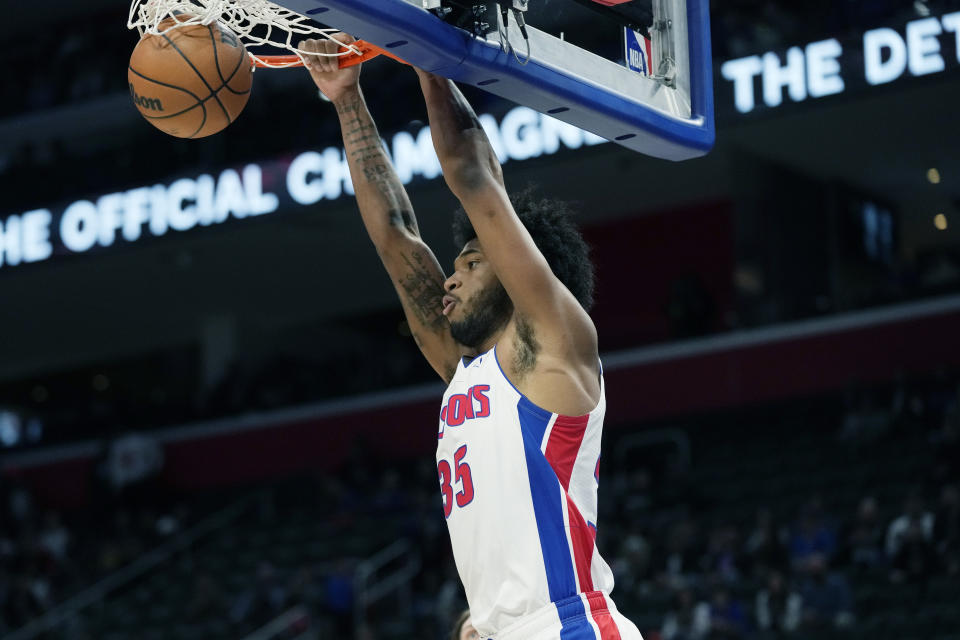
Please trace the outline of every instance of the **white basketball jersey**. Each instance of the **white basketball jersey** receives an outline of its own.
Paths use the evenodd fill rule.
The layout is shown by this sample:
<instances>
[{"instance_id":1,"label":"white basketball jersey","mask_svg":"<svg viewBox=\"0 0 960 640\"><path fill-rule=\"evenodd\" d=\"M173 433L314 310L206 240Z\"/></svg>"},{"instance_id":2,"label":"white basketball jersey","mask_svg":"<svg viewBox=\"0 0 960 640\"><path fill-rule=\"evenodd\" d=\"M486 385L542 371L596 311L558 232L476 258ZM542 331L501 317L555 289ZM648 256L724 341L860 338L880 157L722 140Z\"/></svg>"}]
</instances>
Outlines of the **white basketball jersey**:
<instances>
[{"instance_id":1,"label":"white basketball jersey","mask_svg":"<svg viewBox=\"0 0 960 640\"><path fill-rule=\"evenodd\" d=\"M593 412L577 417L558 415L538 407L516 389L500 369L495 348L465 364L462 360L444 395L439 424L437 458L443 505L457 567L466 593L473 625L484 638L532 637L553 624L557 635L543 637L612 639L641 637L633 625L617 614L615 619L605 613L615 610L607 595L613 589L613 573L595 548L598 474L605 401L601 377L601 399ZM531 621L540 619L540 630L530 628ZM522 634L513 631L523 626Z\"/></svg>"}]
</instances>

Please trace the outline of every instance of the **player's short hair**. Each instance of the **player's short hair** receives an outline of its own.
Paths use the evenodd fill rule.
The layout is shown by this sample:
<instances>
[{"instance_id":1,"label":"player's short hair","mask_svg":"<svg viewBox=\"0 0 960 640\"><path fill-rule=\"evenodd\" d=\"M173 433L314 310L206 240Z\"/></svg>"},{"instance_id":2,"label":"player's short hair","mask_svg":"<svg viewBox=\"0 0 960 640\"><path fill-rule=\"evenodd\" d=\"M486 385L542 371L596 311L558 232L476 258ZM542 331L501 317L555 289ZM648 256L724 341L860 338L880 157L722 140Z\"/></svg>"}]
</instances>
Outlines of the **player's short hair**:
<instances>
[{"instance_id":1,"label":"player's short hair","mask_svg":"<svg viewBox=\"0 0 960 640\"><path fill-rule=\"evenodd\" d=\"M458 617L453 627L449 636L450 640L459 640L462 629L465 622L470 617L470 613L469 609L465 609Z\"/></svg>"},{"instance_id":2,"label":"player's short hair","mask_svg":"<svg viewBox=\"0 0 960 640\"><path fill-rule=\"evenodd\" d=\"M594 268L589 256L589 248L572 219L573 212L569 204L561 200L537 197L535 186L529 186L521 191L510 194L510 199L517 214L557 278L565 285L584 308L589 311L593 304ZM465 211L461 208L454 213L453 227L454 241L459 249L477 236Z\"/></svg>"}]
</instances>

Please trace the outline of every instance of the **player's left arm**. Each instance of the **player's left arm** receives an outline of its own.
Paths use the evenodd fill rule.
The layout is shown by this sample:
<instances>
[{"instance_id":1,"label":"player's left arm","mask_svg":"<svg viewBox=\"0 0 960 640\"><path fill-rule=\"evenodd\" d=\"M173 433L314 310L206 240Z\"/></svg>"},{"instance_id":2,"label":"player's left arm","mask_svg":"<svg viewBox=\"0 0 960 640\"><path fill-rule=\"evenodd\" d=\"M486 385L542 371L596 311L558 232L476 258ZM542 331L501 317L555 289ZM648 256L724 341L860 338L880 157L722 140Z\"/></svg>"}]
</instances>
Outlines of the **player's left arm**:
<instances>
[{"instance_id":1,"label":"player's left arm","mask_svg":"<svg viewBox=\"0 0 960 640\"><path fill-rule=\"evenodd\" d=\"M515 212L504 186L500 164L474 110L450 80L418 70L422 90L425 98L434 145L448 186L460 201L471 222L486 256L521 317L535 327L539 338L557 346L569 355L591 361L596 359L597 349L596 329L590 317L573 295L556 277Z\"/></svg>"}]
</instances>

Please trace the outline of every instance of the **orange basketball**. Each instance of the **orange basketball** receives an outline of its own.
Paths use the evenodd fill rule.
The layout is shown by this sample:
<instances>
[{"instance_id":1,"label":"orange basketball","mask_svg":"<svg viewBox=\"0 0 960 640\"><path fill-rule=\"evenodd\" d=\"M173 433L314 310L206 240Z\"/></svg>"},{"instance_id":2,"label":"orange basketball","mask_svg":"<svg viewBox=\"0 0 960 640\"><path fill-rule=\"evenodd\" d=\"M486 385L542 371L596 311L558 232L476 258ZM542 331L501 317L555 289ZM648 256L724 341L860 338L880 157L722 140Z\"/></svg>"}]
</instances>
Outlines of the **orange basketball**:
<instances>
[{"instance_id":1,"label":"orange basketball","mask_svg":"<svg viewBox=\"0 0 960 640\"><path fill-rule=\"evenodd\" d=\"M140 113L152 124L166 133L180 138L200 138L219 132L236 119L246 105L252 85L252 63L243 45L233 33L218 23L207 25L187 25L173 29L161 35L145 34L132 53L128 69L128 79L131 96ZM161 31L172 24L169 18L158 26ZM186 16L178 16L177 20L185 20Z\"/></svg>"}]
</instances>

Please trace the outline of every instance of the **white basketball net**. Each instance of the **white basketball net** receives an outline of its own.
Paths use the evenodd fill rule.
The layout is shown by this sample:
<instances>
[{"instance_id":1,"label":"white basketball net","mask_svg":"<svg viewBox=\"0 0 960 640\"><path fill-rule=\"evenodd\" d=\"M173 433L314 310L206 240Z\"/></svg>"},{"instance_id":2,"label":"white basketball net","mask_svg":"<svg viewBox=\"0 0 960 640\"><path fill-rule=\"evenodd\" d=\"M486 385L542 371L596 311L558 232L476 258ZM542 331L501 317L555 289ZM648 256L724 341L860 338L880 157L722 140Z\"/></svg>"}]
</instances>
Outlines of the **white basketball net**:
<instances>
[{"instance_id":1,"label":"white basketball net","mask_svg":"<svg viewBox=\"0 0 960 640\"><path fill-rule=\"evenodd\" d=\"M330 39L337 29L320 28L307 17L266 0L132 0L127 28L138 30L142 38L146 33L157 35L187 25L207 25L216 21L232 30L247 45L263 45L287 49L301 58L308 53L297 48L294 39L299 40L318 37ZM274 63L251 52L250 57L264 66L279 68L291 66L296 63ZM178 15L182 16L180 20L172 20L170 25L161 30L159 26L163 21ZM326 55L348 55L349 51ZM190 15L190 19L183 19L182 15ZM352 48L353 53L360 54L359 50Z\"/></svg>"}]
</instances>

